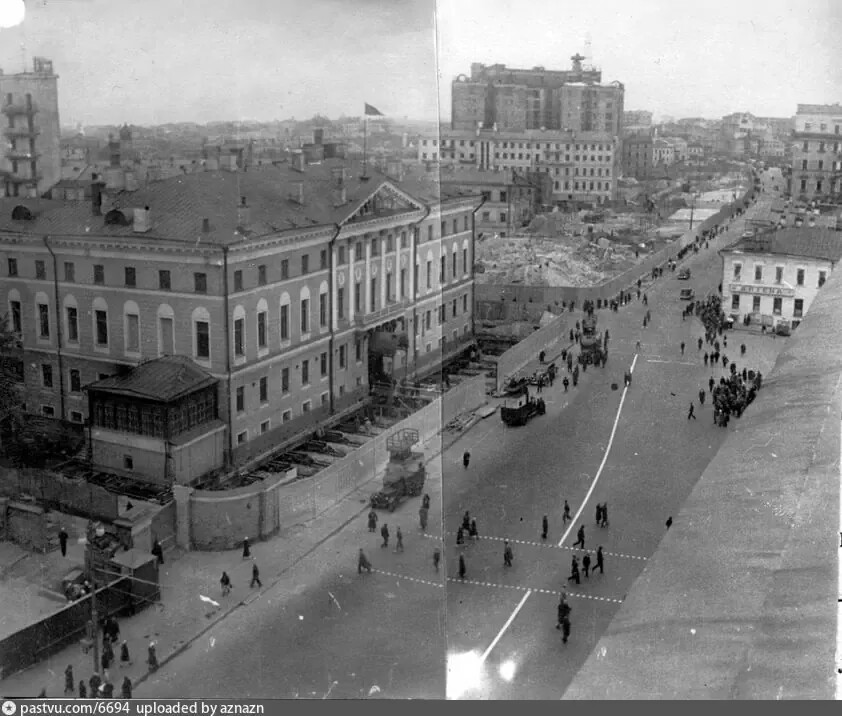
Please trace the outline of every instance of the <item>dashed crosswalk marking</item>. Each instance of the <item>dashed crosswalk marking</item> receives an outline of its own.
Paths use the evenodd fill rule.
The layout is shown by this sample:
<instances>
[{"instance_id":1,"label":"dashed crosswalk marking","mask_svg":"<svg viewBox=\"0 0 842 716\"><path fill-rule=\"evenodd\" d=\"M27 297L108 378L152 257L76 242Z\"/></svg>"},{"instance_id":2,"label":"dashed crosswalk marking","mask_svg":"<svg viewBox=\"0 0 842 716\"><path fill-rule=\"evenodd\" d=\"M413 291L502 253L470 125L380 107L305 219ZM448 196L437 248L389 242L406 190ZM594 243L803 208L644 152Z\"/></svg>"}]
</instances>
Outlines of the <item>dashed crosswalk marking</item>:
<instances>
[{"instance_id":1,"label":"dashed crosswalk marking","mask_svg":"<svg viewBox=\"0 0 842 716\"><path fill-rule=\"evenodd\" d=\"M623 603L622 599L592 595L564 590L542 589L520 585L506 584L467 579L463 579L456 577L447 577L448 582L458 583L491 588L508 589L525 592L530 591L537 593L558 596L564 594L569 597L614 603ZM373 568L372 572L395 578L401 580L424 584L438 588L444 588L444 583L440 581L432 581L380 569Z\"/></svg>"},{"instance_id":2,"label":"dashed crosswalk marking","mask_svg":"<svg viewBox=\"0 0 842 716\"><path fill-rule=\"evenodd\" d=\"M566 550L575 552L596 551L594 550L584 550L566 545L560 545L550 542L539 542L494 536L484 535L476 541L489 540L500 541L529 546ZM615 557L645 561L648 561L647 557L607 551L603 551L605 555ZM424 533L426 538L438 541L442 541L442 536ZM465 544L470 544L472 540L468 539Z\"/></svg>"}]
</instances>

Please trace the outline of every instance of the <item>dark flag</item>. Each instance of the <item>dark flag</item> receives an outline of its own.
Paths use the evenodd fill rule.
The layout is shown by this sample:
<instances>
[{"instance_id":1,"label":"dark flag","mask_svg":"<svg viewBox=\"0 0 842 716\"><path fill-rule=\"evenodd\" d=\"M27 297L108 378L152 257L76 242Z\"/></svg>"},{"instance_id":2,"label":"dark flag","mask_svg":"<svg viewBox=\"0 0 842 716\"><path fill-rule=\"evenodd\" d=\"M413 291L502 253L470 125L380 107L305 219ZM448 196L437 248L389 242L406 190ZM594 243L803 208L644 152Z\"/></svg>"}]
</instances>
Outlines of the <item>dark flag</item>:
<instances>
[{"instance_id":1,"label":"dark flag","mask_svg":"<svg viewBox=\"0 0 842 716\"><path fill-rule=\"evenodd\" d=\"M384 116L383 113L373 106L365 102L365 107L364 114L367 116Z\"/></svg>"}]
</instances>

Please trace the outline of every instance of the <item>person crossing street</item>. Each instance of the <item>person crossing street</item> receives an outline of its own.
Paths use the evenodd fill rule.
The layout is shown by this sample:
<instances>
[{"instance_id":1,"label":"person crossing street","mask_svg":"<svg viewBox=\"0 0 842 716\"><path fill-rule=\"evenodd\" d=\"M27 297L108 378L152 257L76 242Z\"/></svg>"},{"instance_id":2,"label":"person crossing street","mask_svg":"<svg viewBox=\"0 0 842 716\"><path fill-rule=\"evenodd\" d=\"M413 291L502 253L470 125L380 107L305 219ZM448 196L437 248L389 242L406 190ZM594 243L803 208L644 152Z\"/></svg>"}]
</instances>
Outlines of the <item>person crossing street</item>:
<instances>
[{"instance_id":1,"label":"person crossing street","mask_svg":"<svg viewBox=\"0 0 842 716\"><path fill-rule=\"evenodd\" d=\"M586 552L582 560L582 565L585 578L589 578L589 572L591 563L591 559L588 553Z\"/></svg>"},{"instance_id":2,"label":"person crossing street","mask_svg":"<svg viewBox=\"0 0 842 716\"><path fill-rule=\"evenodd\" d=\"M570 511L570 507L566 498L564 502L563 515L563 524L566 524L567 520L572 520Z\"/></svg>"},{"instance_id":3,"label":"person crossing street","mask_svg":"<svg viewBox=\"0 0 842 716\"><path fill-rule=\"evenodd\" d=\"M694 412L694 404L692 401L689 406L689 410L687 419L690 420L691 418L695 420L697 419Z\"/></svg>"},{"instance_id":4,"label":"person crossing street","mask_svg":"<svg viewBox=\"0 0 842 716\"><path fill-rule=\"evenodd\" d=\"M508 541L505 541L504 552L504 567L511 567L513 562L513 552L511 547Z\"/></svg>"},{"instance_id":5,"label":"person crossing street","mask_svg":"<svg viewBox=\"0 0 842 716\"><path fill-rule=\"evenodd\" d=\"M541 534L542 539L547 539L548 533L548 517L544 514L542 521L542 536Z\"/></svg>"},{"instance_id":6,"label":"person crossing street","mask_svg":"<svg viewBox=\"0 0 842 716\"><path fill-rule=\"evenodd\" d=\"M602 546L599 546L596 553L596 565L594 568L594 574L597 568L599 569L601 574L605 573L604 572L604 563L603 550Z\"/></svg>"},{"instance_id":7,"label":"person crossing street","mask_svg":"<svg viewBox=\"0 0 842 716\"><path fill-rule=\"evenodd\" d=\"M383 540L382 545L381 543L381 548L388 548L389 537L390 535L387 523L384 523L380 531L381 536Z\"/></svg>"},{"instance_id":8,"label":"person crossing street","mask_svg":"<svg viewBox=\"0 0 842 716\"><path fill-rule=\"evenodd\" d=\"M577 533L577 541L573 544L573 548L575 548L580 545L582 549L585 549L585 529L583 523L579 529Z\"/></svg>"}]
</instances>

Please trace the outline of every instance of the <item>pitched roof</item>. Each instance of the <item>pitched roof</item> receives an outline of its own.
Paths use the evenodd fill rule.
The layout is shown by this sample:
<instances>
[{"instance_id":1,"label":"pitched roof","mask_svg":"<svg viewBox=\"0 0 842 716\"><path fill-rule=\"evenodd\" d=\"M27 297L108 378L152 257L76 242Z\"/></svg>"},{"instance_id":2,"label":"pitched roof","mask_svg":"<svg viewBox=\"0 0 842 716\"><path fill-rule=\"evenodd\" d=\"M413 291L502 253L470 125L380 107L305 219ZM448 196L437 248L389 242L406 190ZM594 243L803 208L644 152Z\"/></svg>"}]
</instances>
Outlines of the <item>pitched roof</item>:
<instances>
[{"instance_id":1,"label":"pitched roof","mask_svg":"<svg viewBox=\"0 0 842 716\"><path fill-rule=\"evenodd\" d=\"M219 381L211 376L186 356L172 355L146 361L131 369L128 374L121 376L113 376L97 381L86 386L87 390L103 391L148 399L160 402L170 402L184 395L215 384Z\"/></svg>"},{"instance_id":2,"label":"pitched roof","mask_svg":"<svg viewBox=\"0 0 842 716\"><path fill-rule=\"evenodd\" d=\"M741 253L762 253L821 259L837 262L842 258L842 232L823 227L809 228L809 227L779 229L762 233L760 241L748 238L742 239L723 251Z\"/></svg>"},{"instance_id":3,"label":"pitched roof","mask_svg":"<svg viewBox=\"0 0 842 716\"><path fill-rule=\"evenodd\" d=\"M131 226L105 225L103 216L93 216L90 203L17 198L0 198L0 230L38 234L115 236L161 238L195 242L202 238L210 242L234 243L247 238L292 230L340 223L384 184L388 184L411 196L418 204L431 204L457 197L453 192L441 192L437 176L427 176L423 169L414 168L405 172L403 180L398 181L371 167L365 181L360 176L359 163L330 158L317 164L307 165L302 173L288 163L253 166L246 171L203 171L180 175L148 184L136 191L120 191L115 196L115 206L123 211L131 223L134 208L149 206L152 227L148 234L137 235ZM334 206L332 169L345 167L346 204ZM246 197L250 218L244 233L238 233L238 208L242 197ZM35 220L24 222L11 220L12 208L20 203L34 214ZM301 205L290 197L298 197L298 184L303 184L304 201ZM206 217L210 222L210 234L202 234L202 222Z\"/></svg>"}]
</instances>

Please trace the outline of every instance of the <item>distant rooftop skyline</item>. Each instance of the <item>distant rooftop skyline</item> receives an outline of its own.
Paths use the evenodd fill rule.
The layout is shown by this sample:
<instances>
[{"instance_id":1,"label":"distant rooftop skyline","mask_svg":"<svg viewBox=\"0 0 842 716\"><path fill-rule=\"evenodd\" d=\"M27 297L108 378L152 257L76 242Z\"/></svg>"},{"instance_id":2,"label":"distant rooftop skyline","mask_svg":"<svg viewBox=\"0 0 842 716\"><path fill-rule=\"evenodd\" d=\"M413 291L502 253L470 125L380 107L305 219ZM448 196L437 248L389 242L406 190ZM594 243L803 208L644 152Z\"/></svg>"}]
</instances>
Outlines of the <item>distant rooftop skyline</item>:
<instances>
[{"instance_id":1,"label":"distant rooftop skyline","mask_svg":"<svg viewBox=\"0 0 842 716\"><path fill-rule=\"evenodd\" d=\"M838 72L837 38L842 34L842 4L819 0L764 0L762 8L747 0L710 0L703 5L677 6L665 0L603 0L598 6L533 0L437 0L398 0L238 0L236 13L223 0L143 0L64 0L27 4L27 17L21 25L0 31L0 66L8 73L20 72L36 54L52 60L58 73L61 125L152 125L179 122L304 119L319 113L333 118L362 115L364 101L395 118L450 121L450 83L458 74L469 74L472 62L567 70L571 55L580 52L602 70L603 82L620 81L626 86L625 107L653 111L657 120L665 116L714 118L745 110L757 116L792 117L799 103L830 104L842 100L842 73Z\"/></svg>"}]
</instances>

